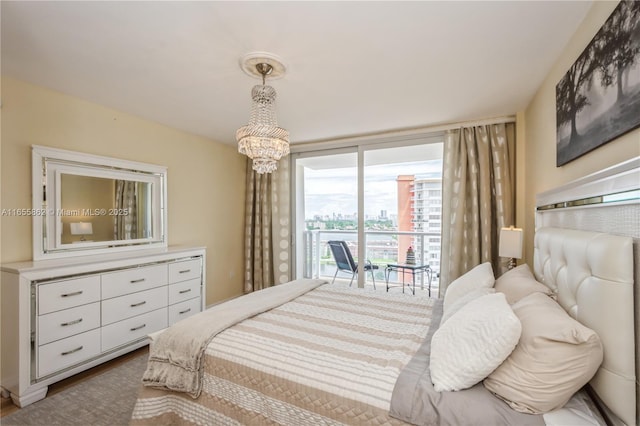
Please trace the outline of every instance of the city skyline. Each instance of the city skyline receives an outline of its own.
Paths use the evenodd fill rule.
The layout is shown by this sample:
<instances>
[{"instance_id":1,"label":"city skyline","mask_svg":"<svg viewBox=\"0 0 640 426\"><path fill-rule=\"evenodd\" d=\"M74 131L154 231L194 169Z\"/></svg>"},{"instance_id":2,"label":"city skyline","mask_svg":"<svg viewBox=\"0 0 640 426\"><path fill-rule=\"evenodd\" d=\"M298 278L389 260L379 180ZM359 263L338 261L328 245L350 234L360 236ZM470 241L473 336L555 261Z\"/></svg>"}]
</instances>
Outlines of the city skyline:
<instances>
[{"instance_id":1,"label":"city skyline","mask_svg":"<svg viewBox=\"0 0 640 426\"><path fill-rule=\"evenodd\" d=\"M305 220L313 220L315 216L331 216L339 214L352 216L357 213L357 167L353 167L315 170L309 168L305 170ZM397 185L396 180L399 175L414 175L418 178L442 178L442 159L432 160L368 166L365 167L365 186L364 190L365 200L365 217L371 217L378 216L383 209L389 217L397 215Z\"/></svg>"}]
</instances>

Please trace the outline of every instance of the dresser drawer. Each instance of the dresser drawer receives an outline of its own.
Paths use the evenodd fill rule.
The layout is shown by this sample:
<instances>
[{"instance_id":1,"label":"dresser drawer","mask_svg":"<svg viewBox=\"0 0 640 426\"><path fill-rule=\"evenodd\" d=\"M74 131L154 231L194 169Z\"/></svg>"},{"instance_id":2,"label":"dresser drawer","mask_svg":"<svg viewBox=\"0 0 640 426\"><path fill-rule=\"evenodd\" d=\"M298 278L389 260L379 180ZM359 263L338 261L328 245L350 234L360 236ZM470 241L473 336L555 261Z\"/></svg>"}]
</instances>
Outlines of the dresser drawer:
<instances>
[{"instance_id":1,"label":"dresser drawer","mask_svg":"<svg viewBox=\"0 0 640 426\"><path fill-rule=\"evenodd\" d=\"M153 332L158 331L167 327L167 307L160 309L115 323L102 328L102 351L106 351L112 349L143 337Z\"/></svg>"},{"instance_id":2,"label":"dresser drawer","mask_svg":"<svg viewBox=\"0 0 640 426\"><path fill-rule=\"evenodd\" d=\"M95 302L100 300L100 275L93 275L80 278L52 282L38 285L38 314L41 315L90 303Z\"/></svg>"},{"instance_id":3,"label":"dresser drawer","mask_svg":"<svg viewBox=\"0 0 640 426\"><path fill-rule=\"evenodd\" d=\"M169 325L172 325L177 322L188 317L200 312L201 310L201 298L200 297L192 299L186 301L169 306Z\"/></svg>"},{"instance_id":4,"label":"dresser drawer","mask_svg":"<svg viewBox=\"0 0 640 426\"><path fill-rule=\"evenodd\" d=\"M168 288L169 294L169 304L172 304L184 301L196 297L200 297L201 293L201 278L197 278L191 280L185 281L170 285Z\"/></svg>"},{"instance_id":5,"label":"dresser drawer","mask_svg":"<svg viewBox=\"0 0 640 426\"><path fill-rule=\"evenodd\" d=\"M163 286L149 290L130 294L102 301L102 326L109 324L154 310L162 307L166 307L168 303L167 287Z\"/></svg>"},{"instance_id":6,"label":"dresser drawer","mask_svg":"<svg viewBox=\"0 0 640 426\"><path fill-rule=\"evenodd\" d=\"M168 267L169 275L169 283L174 283L188 280L196 278L201 277L202 263L202 259L196 259L192 260L189 260L170 263Z\"/></svg>"},{"instance_id":7,"label":"dresser drawer","mask_svg":"<svg viewBox=\"0 0 640 426\"><path fill-rule=\"evenodd\" d=\"M167 278L167 265L152 265L115 272L102 274L102 298L106 299L144 290L165 285L168 283Z\"/></svg>"},{"instance_id":8,"label":"dresser drawer","mask_svg":"<svg viewBox=\"0 0 640 426\"><path fill-rule=\"evenodd\" d=\"M39 316L38 319L38 345L42 345L90 330L100 327L100 302L95 302L90 304L80 306Z\"/></svg>"},{"instance_id":9,"label":"dresser drawer","mask_svg":"<svg viewBox=\"0 0 640 426\"><path fill-rule=\"evenodd\" d=\"M92 358L100 354L100 342L101 336L100 329L96 329L42 346L38 347L38 378L42 377Z\"/></svg>"}]
</instances>

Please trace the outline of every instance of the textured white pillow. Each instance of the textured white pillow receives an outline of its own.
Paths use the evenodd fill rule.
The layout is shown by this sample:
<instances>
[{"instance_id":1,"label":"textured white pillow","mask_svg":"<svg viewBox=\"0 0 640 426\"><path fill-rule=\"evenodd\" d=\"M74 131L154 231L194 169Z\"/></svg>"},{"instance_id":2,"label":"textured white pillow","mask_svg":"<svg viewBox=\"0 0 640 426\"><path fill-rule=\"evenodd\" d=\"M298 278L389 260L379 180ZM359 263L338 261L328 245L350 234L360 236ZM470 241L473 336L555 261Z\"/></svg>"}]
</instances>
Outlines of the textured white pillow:
<instances>
[{"instance_id":1,"label":"textured white pillow","mask_svg":"<svg viewBox=\"0 0 640 426\"><path fill-rule=\"evenodd\" d=\"M441 325L464 306L473 300L486 295L495 293L497 291L493 288L488 288L484 287L477 289L473 290L458 298L444 311L442 316Z\"/></svg>"},{"instance_id":2,"label":"textured white pillow","mask_svg":"<svg viewBox=\"0 0 640 426\"><path fill-rule=\"evenodd\" d=\"M518 342L522 330L520 321L507 302L504 294L496 293L480 297L468 303L452 316L434 333L431 344L430 372L435 391L455 391L468 388L481 381L497 368L510 354Z\"/></svg>"},{"instance_id":3,"label":"textured white pillow","mask_svg":"<svg viewBox=\"0 0 640 426\"><path fill-rule=\"evenodd\" d=\"M459 298L472 291L481 288L489 288L493 287L495 280L491 264L488 262L478 265L452 282L447 286L444 298L443 307L445 311Z\"/></svg>"}]
</instances>

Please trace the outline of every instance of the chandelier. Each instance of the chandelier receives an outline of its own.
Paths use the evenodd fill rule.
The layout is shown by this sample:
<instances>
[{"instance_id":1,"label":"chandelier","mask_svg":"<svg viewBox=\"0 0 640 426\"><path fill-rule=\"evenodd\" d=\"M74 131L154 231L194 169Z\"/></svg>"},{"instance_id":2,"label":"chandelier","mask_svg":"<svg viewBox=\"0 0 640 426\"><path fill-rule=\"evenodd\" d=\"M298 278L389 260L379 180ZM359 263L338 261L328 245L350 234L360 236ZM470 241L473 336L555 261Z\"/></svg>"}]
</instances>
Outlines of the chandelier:
<instances>
[{"instance_id":1,"label":"chandelier","mask_svg":"<svg viewBox=\"0 0 640 426\"><path fill-rule=\"evenodd\" d=\"M262 85L255 85L252 90L252 103L249 123L236 131L236 137L238 144L238 151L252 159L252 167L258 174L271 173L277 169L277 162L283 157L289 154L289 132L277 125L275 106L276 92L274 88L265 84L266 76L271 75L276 72L279 77L284 73L284 66L271 55L267 57L260 57L253 54L246 56L242 64L243 69L250 75L262 78Z\"/></svg>"}]
</instances>

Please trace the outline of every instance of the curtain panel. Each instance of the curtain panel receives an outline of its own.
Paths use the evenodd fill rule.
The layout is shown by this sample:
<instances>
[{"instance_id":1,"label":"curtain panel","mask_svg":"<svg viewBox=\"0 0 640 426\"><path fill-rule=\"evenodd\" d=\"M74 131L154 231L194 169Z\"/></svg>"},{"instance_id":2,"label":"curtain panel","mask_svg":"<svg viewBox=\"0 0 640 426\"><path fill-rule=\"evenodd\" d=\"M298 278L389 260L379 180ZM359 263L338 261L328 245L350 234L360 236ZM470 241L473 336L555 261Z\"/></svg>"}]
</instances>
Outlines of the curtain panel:
<instances>
[{"instance_id":1,"label":"curtain panel","mask_svg":"<svg viewBox=\"0 0 640 426\"><path fill-rule=\"evenodd\" d=\"M137 186L135 181L116 180L115 193L115 208L118 210L126 209L130 212L126 215L118 215L114 216L114 240L121 240L138 239L137 194Z\"/></svg>"},{"instance_id":2,"label":"curtain panel","mask_svg":"<svg viewBox=\"0 0 640 426\"><path fill-rule=\"evenodd\" d=\"M247 293L290 281L290 198L289 157L279 160L277 171L267 174L258 174L252 168L251 159L247 158L246 190L245 205L245 267L244 292Z\"/></svg>"},{"instance_id":3,"label":"curtain panel","mask_svg":"<svg viewBox=\"0 0 640 426\"><path fill-rule=\"evenodd\" d=\"M442 234L441 261L440 294L444 295L448 284L475 266L485 262L491 262L495 271L500 270L500 259L498 255L499 228L515 224L515 123L502 123L449 130L445 133L443 179Z\"/></svg>"}]
</instances>

